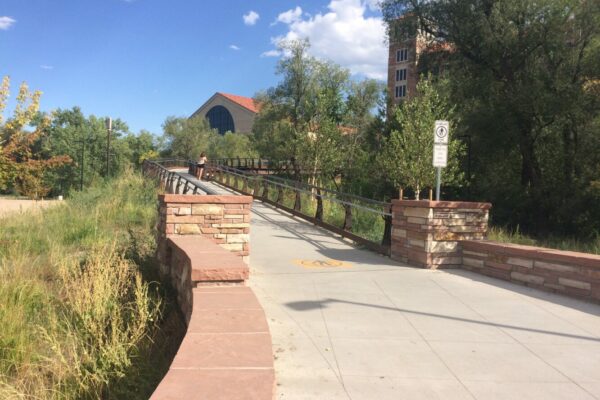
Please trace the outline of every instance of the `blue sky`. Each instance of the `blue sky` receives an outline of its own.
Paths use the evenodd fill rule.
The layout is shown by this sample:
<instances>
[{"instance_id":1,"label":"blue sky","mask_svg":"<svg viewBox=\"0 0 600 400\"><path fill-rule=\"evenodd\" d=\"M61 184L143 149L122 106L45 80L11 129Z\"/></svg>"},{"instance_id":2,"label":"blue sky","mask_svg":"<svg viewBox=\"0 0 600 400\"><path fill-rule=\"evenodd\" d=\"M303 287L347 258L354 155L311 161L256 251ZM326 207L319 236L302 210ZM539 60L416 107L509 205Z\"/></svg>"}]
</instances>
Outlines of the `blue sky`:
<instances>
[{"instance_id":1,"label":"blue sky","mask_svg":"<svg viewBox=\"0 0 600 400\"><path fill-rule=\"evenodd\" d=\"M238 0L207 1L176 0L2 0L0 7L0 76L9 75L11 79L13 99L20 82L27 81L31 89L42 89L42 110L80 106L84 113L123 119L134 133L144 128L159 135L162 131L161 125L168 115L188 116L216 91L248 96L276 84L275 66L279 58L275 44L278 40L308 37L313 45L311 52L317 57L330 59L350 69L356 77L385 78L387 57L384 30L375 0L316 0L308 1L268 0L251 2Z\"/></svg>"}]
</instances>

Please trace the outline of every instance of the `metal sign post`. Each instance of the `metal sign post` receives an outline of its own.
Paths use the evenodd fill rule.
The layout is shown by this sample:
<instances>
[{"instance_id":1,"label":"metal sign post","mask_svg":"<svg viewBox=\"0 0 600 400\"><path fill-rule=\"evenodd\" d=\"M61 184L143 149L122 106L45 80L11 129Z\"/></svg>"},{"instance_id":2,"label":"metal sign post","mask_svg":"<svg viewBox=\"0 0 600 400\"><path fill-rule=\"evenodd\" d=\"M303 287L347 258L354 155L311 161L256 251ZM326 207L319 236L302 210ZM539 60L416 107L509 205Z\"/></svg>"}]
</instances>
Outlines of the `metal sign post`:
<instances>
[{"instance_id":1,"label":"metal sign post","mask_svg":"<svg viewBox=\"0 0 600 400\"><path fill-rule=\"evenodd\" d=\"M449 128L449 122L444 120L435 121L434 132L433 164L433 166L437 168L436 175L436 201L440 201L441 173L441 168L445 168L447 165L448 148Z\"/></svg>"}]
</instances>

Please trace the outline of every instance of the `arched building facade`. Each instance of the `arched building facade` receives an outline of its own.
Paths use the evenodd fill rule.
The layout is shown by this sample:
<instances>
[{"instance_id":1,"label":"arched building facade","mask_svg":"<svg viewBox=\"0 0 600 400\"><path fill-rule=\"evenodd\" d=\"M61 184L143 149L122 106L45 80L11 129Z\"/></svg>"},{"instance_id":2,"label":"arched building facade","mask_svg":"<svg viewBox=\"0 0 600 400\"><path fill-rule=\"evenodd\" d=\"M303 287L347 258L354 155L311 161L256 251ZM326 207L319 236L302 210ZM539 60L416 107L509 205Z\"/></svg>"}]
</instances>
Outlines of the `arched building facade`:
<instances>
[{"instance_id":1,"label":"arched building facade","mask_svg":"<svg viewBox=\"0 0 600 400\"><path fill-rule=\"evenodd\" d=\"M251 98L235 95L217 92L212 97L193 113L190 118L201 117L206 118L210 124L211 128L215 129L222 135L229 131L235 133L251 133L254 119L260 108L256 102Z\"/></svg>"}]
</instances>

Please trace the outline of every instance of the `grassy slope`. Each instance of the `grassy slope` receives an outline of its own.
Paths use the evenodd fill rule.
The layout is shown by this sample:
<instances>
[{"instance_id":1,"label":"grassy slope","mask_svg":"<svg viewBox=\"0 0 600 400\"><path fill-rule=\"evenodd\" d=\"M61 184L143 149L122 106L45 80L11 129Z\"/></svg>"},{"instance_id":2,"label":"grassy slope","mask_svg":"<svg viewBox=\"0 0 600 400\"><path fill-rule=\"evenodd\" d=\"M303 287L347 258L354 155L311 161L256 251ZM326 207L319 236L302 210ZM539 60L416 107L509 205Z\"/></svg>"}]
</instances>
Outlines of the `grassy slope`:
<instances>
[{"instance_id":1,"label":"grassy slope","mask_svg":"<svg viewBox=\"0 0 600 400\"><path fill-rule=\"evenodd\" d=\"M81 399L113 398L146 399L163 375L177 346L177 336L183 332L182 324L175 314L166 294L153 277L154 228L156 215L156 188L137 174L128 173L121 177L78 194L61 206L36 213L2 219L0 227L0 356L0 398Z\"/></svg>"}]
</instances>

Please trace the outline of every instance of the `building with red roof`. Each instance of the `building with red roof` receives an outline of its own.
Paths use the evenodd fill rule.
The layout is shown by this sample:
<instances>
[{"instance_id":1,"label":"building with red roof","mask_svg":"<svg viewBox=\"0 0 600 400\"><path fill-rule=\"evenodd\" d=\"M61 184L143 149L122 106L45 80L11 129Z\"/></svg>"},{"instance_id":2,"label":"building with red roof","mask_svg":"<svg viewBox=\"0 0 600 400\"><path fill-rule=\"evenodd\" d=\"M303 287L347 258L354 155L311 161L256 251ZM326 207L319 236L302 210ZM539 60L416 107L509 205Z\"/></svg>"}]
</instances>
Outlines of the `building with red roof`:
<instances>
[{"instance_id":1,"label":"building with red roof","mask_svg":"<svg viewBox=\"0 0 600 400\"><path fill-rule=\"evenodd\" d=\"M201 117L207 119L211 127L217 130L219 134L224 134L228 131L234 133L250 133L256 116L260 110L260 104L251 98L242 96L217 92L207 101L194 112L190 118Z\"/></svg>"}]
</instances>

